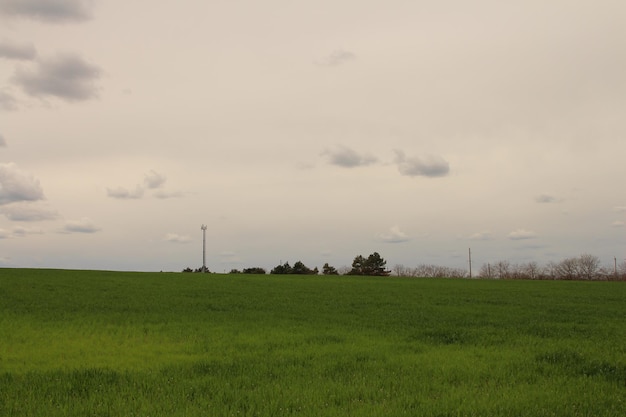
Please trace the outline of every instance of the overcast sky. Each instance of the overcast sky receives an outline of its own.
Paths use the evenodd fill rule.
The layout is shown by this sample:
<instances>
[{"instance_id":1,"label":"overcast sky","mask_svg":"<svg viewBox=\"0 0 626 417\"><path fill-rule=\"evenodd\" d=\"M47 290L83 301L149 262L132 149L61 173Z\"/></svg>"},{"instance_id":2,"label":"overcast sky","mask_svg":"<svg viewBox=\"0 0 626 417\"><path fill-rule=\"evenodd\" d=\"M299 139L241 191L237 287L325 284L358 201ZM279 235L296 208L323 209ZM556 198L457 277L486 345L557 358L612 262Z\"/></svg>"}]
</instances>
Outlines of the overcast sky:
<instances>
[{"instance_id":1,"label":"overcast sky","mask_svg":"<svg viewBox=\"0 0 626 417\"><path fill-rule=\"evenodd\" d=\"M207 267L216 272L302 260L309 267L350 265L355 256L379 252L391 266L427 263L466 268L469 247L476 265L499 260L546 263L585 253L597 255L606 266L626 258L626 3L622 0L530 0L511 2L488 0L372 0L262 1L182 0L175 2L136 0L0 0L0 266L172 271L202 266L202 224L207 224Z\"/></svg>"}]
</instances>

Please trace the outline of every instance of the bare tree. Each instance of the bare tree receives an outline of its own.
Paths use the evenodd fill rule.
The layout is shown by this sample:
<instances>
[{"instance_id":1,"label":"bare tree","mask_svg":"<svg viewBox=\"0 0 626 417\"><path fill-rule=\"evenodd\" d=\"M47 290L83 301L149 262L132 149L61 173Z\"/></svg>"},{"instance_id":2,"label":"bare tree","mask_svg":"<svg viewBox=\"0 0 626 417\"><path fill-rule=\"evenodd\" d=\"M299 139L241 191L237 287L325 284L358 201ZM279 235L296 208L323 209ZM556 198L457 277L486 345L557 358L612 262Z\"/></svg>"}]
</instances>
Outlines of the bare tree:
<instances>
[{"instance_id":1,"label":"bare tree","mask_svg":"<svg viewBox=\"0 0 626 417\"><path fill-rule=\"evenodd\" d=\"M557 270L557 278L560 279L571 280L575 279L579 277L579 273L578 269L579 265L577 258L570 258L563 259L558 265Z\"/></svg>"},{"instance_id":2,"label":"bare tree","mask_svg":"<svg viewBox=\"0 0 626 417\"><path fill-rule=\"evenodd\" d=\"M553 262L555 261L550 261L543 269L543 275L548 279L553 279L551 280L560 279L560 272L559 263Z\"/></svg>"},{"instance_id":3,"label":"bare tree","mask_svg":"<svg viewBox=\"0 0 626 417\"><path fill-rule=\"evenodd\" d=\"M338 273L341 275L347 275L351 270L351 268L345 265L338 268Z\"/></svg>"},{"instance_id":4,"label":"bare tree","mask_svg":"<svg viewBox=\"0 0 626 417\"><path fill-rule=\"evenodd\" d=\"M533 279L531 280L538 279L540 276L540 270L541 272L539 265L534 261L530 261L523 265L523 269L525 276L529 279Z\"/></svg>"},{"instance_id":5,"label":"bare tree","mask_svg":"<svg viewBox=\"0 0 626 417\"><path fill-rule=\"evenodd\" d=\"M489 263L488 263L481 265L478 276L482 278L486 278L490 279L493 277L492 274L491 267Z\"/></svg>"},{"instance_id":6,"label":"bare tree","mask_svg":"<svg viewBox=\"0 0 626 417\"><path fill-rule=\"evenodd\" d=\"M404 265L400 264L396 264L392 269L393 272L396 276L401 277L410 277L412 276L411 269L404 266Z\"/></svg>"},{"instance_id":7,"label":"bare tree","mask_svg":"<svg viewBox=\"0 0 626 417\"><path fill-rule=\"evenodd\" d=\"M600 259L596 256L588 254L583 254L578 257L578 274L580 279L592 280L598 278L598 274L600 269Z\"/></svg>"},{"instance_id":8,"label":"bare tree","mask_svg":"<svg viewBox=\"0 0 626 417\"><path fill-rule=\"evenodd\" d=\"M618 279L625 280L626 280L626 261L624 261L620 263L617 268L617 273Z\"/></svg>"},{"instance_id":9,"label":"bare tree","mask_svg":"<svg viewBox=\"0 0 626 417\"><path fill-rule=\"evenodd\" d=\"M496 277L500 279L506 279L510 278L511 273L510 268L510 263L507 261L499 261L494 264L494 265Z\"/></svg>"}]
</instances>

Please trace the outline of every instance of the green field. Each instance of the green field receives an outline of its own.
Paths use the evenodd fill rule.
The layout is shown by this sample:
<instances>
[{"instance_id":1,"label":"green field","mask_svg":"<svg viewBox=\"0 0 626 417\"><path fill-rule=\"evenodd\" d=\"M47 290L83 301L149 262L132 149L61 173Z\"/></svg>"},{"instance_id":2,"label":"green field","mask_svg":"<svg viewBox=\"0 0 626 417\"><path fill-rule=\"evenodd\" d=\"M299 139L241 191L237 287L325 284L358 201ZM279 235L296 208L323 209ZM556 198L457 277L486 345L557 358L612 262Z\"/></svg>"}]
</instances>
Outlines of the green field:
<instances>
[{"instance_id":1,"label":"green field","mask_svg":"<svg viewBox=\"0 0 626 417\"><path fill-rule=\"evenodd\" d=\"M305 276L277 276L0 269L0 416L338 416L626 416L626 286L624 282L506 281Z\"/></svg>"}]
</instances>

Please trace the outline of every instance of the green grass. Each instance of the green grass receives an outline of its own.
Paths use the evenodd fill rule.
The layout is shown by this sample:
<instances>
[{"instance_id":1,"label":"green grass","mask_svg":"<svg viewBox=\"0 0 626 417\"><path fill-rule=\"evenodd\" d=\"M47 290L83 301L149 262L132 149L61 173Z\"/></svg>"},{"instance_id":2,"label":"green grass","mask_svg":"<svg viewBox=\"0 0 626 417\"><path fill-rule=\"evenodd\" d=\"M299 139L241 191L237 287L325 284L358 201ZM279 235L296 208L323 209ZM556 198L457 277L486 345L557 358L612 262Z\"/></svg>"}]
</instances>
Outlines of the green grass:
<instances>
[{"instance_id":1,"label":"green grass","mask_svg":"<svg viewBox=\"0 0 626 417\"><path fill-rule=\"evenodd\" d=\"M626 286L621 282L486 281L342 277L223 275L0 269L0 416L508 416L626 416Z\"/></svg>"}]
</instances>

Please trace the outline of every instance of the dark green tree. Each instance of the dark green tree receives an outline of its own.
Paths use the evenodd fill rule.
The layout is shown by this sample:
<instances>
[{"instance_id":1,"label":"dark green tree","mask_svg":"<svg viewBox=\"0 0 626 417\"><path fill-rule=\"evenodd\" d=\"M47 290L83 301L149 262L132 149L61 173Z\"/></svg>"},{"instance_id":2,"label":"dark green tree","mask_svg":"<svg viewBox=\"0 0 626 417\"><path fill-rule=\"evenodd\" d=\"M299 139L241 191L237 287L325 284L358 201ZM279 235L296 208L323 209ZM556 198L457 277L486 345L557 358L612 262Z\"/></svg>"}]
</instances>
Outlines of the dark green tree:
<instances>
[{"instance_id":1,"label":"dark green tree","mask_svg":"<svg viewBox=\"0 0 626 417\"><path fill-rule=\"evenodd\" d=\"M243 269L242 273L247 274L259 274L263 275L266 274L266 270L264 268L258 267L250 267L252 268L247 268Z\"/></svg>"},{"instance_id":2,"label":"dark green tree","mask_svg":"<svg viewBox=\"0 0 626 417\"><path fill-rule=\"evenodd\" d=\"M327 263L326 262L323 266L323 268L322 273L325 275L338 275L338 271Z\"/></svg>"},{"instance_id":3,"label":"dark green tree","mask_svg":"<svg viewBox=\"0 0 626 417\"><path fill-rule=\"evenodd\" d=\"M361 255L356 256L352 264L352 270L347 274L352 275L377 276L388 276L391 272L385 269L386 261L376 252L372 253L366 259Z\"/></svg>"},{"instance_id":4,"label":"dark green tree","mask_svg":"<svg viewBox=\"0 0 626 417\"><path fill-rule=\"evenodd\" d=\"M386 260L383 259L377 251L372 254L370 254L366 261L366 269L367 275L380 276L389 276L391 271L386 270Z\"/></svg>"},{"instance_id":5,"label":"dark green tree","mask_svg":"<svg viewBox=\"0 0 626 417\"><path fill-rule=\"evenodd\" d=\"M361 255L359 255L354 258L351 271L348 272L348 275L366 275L364 270L365 266L366 259Z\"/></svg>"},{"instance_id":6,"label":"dark green tree","mask_svg":"<svg viewBox=\"0 0 626 417\"><path fill-rule=\"evenodd\" d=\"M292 268L287 261L283 264L277 266L272 269L270 273L273 274L291 274L292 272Z\"/></svg>"},{"instance_id":7,"label":"dark green tree","mask_svg":"<svg viewBox=\"0 0 626 417\"><path fill-rule=\"evenodd\" d=\"M309 268L300 261L297 261L292 268L291 274L296 274L307 275L318 274L318 272L317 268L313 269L313 270Z\"/></svg>"}]
</instances>

